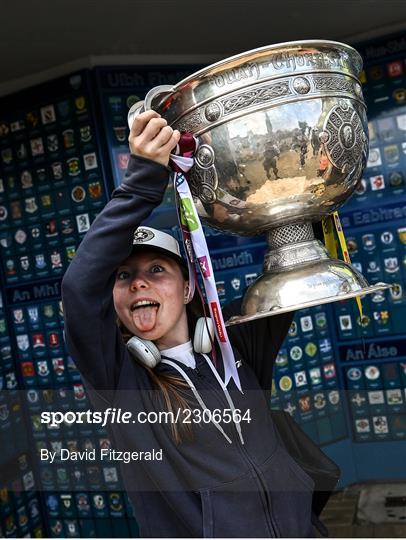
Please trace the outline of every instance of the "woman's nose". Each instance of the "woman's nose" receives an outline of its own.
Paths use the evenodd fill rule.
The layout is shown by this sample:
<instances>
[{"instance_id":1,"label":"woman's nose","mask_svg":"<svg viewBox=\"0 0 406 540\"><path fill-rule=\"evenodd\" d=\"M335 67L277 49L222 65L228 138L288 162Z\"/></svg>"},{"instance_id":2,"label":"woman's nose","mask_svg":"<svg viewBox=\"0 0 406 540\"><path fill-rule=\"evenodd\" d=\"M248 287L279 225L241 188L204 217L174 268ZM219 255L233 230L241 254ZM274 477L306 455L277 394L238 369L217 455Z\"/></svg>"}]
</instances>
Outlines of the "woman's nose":
<instances>
[{"instance_id":1,"label":"woman's nose","mask_svg":"<svg viewBox=\"0 0 406 540\"><path fill-rule=\"evenodd\" d=\"M139 274L135 276L134 277L131 282L130 287L131 290L143 289L148 287L148 283L146 279L140 274Z\"/></svg>"}]
</instances>

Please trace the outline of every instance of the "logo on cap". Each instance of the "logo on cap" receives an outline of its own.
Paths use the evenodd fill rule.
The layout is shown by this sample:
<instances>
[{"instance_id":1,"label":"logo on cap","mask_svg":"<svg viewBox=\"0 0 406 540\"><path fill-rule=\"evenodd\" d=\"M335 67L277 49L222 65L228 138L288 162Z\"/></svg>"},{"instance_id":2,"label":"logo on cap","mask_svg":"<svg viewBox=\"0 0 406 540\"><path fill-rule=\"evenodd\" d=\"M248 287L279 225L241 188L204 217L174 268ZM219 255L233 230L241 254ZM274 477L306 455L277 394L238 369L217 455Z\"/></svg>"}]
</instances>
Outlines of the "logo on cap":
<instances>
[{"instance_id":1,"label":"logo on cap","mask_svg":"<svg viewBox=\"0 0 406 540\"><path fill-rule=\"evenodd\" d=\"M149 230L143 228L139 228L134 232L133 244L141 243L146 242L152 240L155 236L153 232Z\"/></svg>"}]
</instances>

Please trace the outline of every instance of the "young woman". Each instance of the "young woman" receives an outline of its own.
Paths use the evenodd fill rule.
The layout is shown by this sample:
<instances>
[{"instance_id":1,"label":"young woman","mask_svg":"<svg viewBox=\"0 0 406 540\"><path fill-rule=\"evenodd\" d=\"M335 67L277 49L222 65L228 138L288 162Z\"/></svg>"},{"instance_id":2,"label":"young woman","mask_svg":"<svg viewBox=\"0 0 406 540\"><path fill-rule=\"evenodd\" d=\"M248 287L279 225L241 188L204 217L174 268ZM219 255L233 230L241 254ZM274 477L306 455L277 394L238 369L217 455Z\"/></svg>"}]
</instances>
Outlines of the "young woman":
<instances>
[{"instance_id":1,"label":"young woman","mask_svg":"<svg viewBox=\"0 0 406 540\"><path fill-rule=\"evenodd\" d=\"M228 329L234 351L243 393L231 381L226 389L222 381L223 367L218 354L215 368L212 354L198 354L192 347L196 319L195 300L189 303L187 273L175 240L170 236L140 225L161 202L169 178L168 159L180 136L155 113L150 111L140 115L135 121L129 137L131 156L125 179L87 233L63 280L63 296L66 338L69 350L82 374L94 407L98 409L113 407L131 412L134 420L129 423L111 423L110 430L116 450L138 452L141 457L162 449L162 460L137 459L122 467L123 476L143 537L314 537L311 515L313 481L288 454L280 440L269 413L269 395L274 359L291 323L291 316L270 317ZM154 342L163 358L154 368L148 367L132 355L126 347L126 339L135 336ZM176 424L155 421L161 411L180 413ZM236 302L225 310L225 318L240 311ZM140 413L158 413L147 422L140 420ZM216 412L216 416L199 418L203 410ZM241 413L241 421L233 415L233 411Z\"/></svg>"}]
</instances>

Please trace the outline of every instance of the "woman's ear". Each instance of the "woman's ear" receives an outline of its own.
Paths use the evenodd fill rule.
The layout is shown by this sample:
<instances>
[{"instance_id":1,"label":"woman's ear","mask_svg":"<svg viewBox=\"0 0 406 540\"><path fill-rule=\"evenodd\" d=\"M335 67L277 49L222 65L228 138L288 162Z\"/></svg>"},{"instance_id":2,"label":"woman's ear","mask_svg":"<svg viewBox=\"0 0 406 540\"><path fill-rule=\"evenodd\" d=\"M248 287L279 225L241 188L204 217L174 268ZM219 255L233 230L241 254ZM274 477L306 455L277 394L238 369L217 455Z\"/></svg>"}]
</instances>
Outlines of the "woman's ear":
<instances>
[{"instance_id":1,"label":"woman's ear","mask_svg":"<svg viewBox=\"0 0 406 540\"><path fill-rule=\"evenodd\" d=\"M189 294L190 290L189 283L188 281L185 282L184 291L184 303L187 304L188 304L190 300L189 298Z\"/></svg>"}]
</instances>

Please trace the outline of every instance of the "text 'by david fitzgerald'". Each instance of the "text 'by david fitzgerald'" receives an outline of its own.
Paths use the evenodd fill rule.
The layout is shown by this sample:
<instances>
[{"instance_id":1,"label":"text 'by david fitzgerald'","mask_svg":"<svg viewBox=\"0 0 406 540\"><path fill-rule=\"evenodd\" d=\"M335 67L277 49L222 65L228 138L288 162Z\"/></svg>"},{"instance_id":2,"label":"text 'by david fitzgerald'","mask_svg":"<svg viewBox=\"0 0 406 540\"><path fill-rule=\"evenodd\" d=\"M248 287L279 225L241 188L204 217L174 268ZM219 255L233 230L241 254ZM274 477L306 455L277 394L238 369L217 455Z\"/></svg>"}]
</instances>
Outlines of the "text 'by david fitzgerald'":
<instances>
[{"instance_id":1,"label":"text 'by david fitzgerald'","mask_svg":"<svg viewBox=\"0 0 406 540\"><path fill-rule=\"evenodd\" d=\"M95 461L116 462L129 463L135 461L162 461L163 457L163 453L162 449L147 451L120 451L113 449L107 449L105 448L97 450L95 449L79 451L72 451L67 448L61 448L56 451L52 451L45 449L41 449L40 454L40 460L51 464L68 461L89 461L93 462Z\"/></svg>"}]
</instances>

